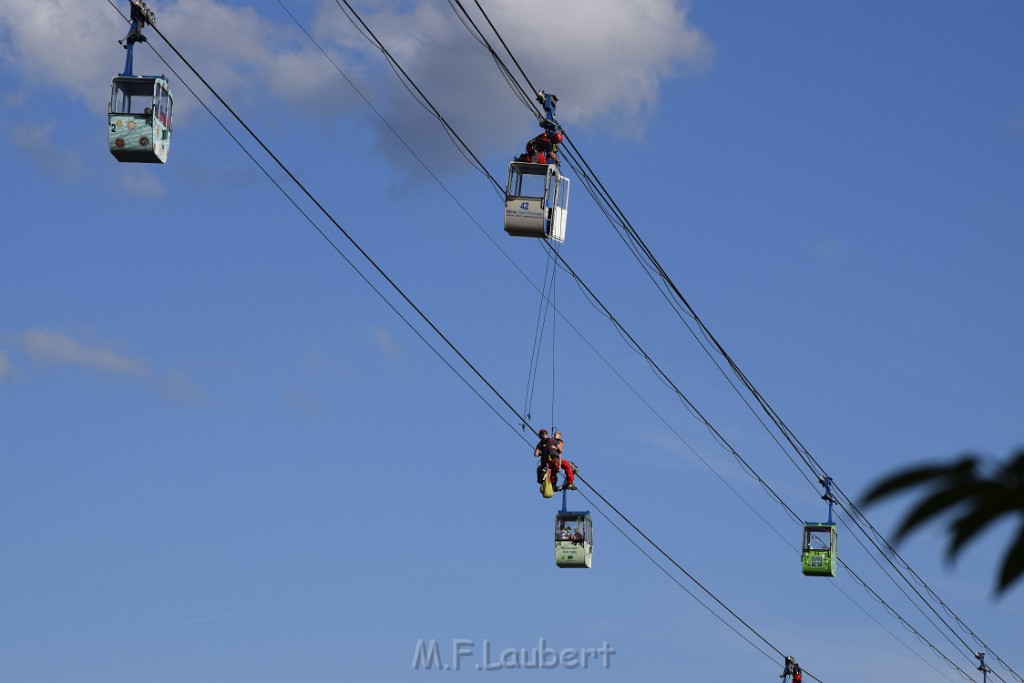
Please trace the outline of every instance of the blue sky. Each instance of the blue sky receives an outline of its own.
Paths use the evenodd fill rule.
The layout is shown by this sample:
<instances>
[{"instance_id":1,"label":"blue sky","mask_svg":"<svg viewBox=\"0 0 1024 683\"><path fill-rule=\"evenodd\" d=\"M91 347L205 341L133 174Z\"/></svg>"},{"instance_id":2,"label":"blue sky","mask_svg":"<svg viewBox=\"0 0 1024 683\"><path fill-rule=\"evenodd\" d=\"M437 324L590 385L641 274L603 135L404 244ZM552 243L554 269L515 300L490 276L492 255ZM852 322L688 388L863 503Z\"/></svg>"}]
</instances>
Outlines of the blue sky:
<instances>
[{"instance_id":1,"label":"blue sky","mask_svg":"<svg viewBox=\"0 0 1024 683\"><path fill-rule=\"evenodd\" d=\"M0 254L0 515L5 561L0 564L0 680L23 683L416 681L428 679L775 680L782 660L747 630L741 639L675 583L715 602L662 558L669 579L598 512L612 513L585 485L572 504L595 512L594 569L574 572L554 567L551 536L557 503L536 493L529 435L472 376L511 427L450 371L290 204L170 73L177 124L167 166L119 165L104 148L109 79L122 69L124 23L106 1L10 0L0 10L0 169L5 207ZM801 3L523 0L481 3L534 83L560 96L559 122L717 339L845 493L856 498L881 475L908 464L974 452L1000 459L1024 445L1019 265L1024 248L1024 101L1020 3ZM160 29L412 300L519 412L523 410L546 252L533 240L508 238L501 229L501 198L332 2L284 2L374 106L372 110L277 4L181 0L154 4ZM799 526L746 474L563 272L555 296L562 317L545 337L531 413L536 426L558 426L585 479L755 631L824 681L965 679L846 572L829 581L799 574ZM820 493L771 439L654 286L571 171L573 185L564 258L707 419L804 520L824 517ZM354 3L360 14L495 178L538 128L447 3ZM1021 587L992 599L997 562L1015 526L1002 524L946 565L941 529L927 529L898 549L955 614L1020 673ZM907 601L841 518L840 555L887 605L976 681L970 649ZM614 647L609 668L477 671L484 649L535 648L541 639L554 650ZM461 672L436 673L411 666L418 642L434 639L447 661L456 642L472 644ZM220 117L224 111L151 31L153 46ZM889 535L909 500L869 508L871 523ZM146 45L136 51L137 73L169 72ZM365 261L317 214L338 249L365 270Z\"/></svg>"}]
</instances>

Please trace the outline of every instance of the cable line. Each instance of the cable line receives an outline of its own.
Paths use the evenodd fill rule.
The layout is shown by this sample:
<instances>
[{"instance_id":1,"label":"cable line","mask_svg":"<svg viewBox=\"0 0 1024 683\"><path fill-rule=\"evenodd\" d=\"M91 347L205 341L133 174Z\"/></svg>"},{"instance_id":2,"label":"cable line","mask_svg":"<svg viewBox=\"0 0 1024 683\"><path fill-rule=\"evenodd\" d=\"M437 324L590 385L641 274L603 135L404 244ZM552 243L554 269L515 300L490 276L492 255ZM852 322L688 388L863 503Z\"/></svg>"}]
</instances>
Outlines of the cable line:
<instances>
[{"instance_id":1,"label":"cable line","mask_svg":"<svg viewBox=\"0 0 1024 683\"><path fill-rule=\"evenodd\" d=\"M703 328L704 331L705 329L706 336L710 336L710 331L707 330L707 328ZM658 272L663 273L664 275L664 271L662 268L661 270L659 266L657 268ZM478 34L475 36L474 36L478 41L479 43L480 35ZM492 55L495 56L494 51L495 50L490 50L491 53L492 51ZM501 61L496 57L496 59L499 63ZM724 351L724 349L721 349L721 345L718 345L721 350ZM362 26L366 26L365 23L362 23ZM609 316L609 319L613 319L614 318ZM738 371L738 368L735 369ZM360 21L361 23L361 19L359 19ZM806 476L805 474L805 478L807 478ZM791 513L792 515L792 511L791 509ZM933 649L935 649L934 647L933 645ZM713 337L710 338L714 339ZM714 430L713 426L712 429ZM420 89L418 88L417 88L418 90ZM614 208L617 209L617 207ZM635 250L634 253L636 253ZM798 520L800 519L798 518L797 518ZM461 3L460 6L461 8ZM464 24L465 26L465 21ZM701 325L702 327L702 322ZM716 343L717 345L717 340ZM649 357L648 360L649 362ZM695 406L694 409L695 411ZM629 244L628 242L627 244ZM794 464L796 464L795 462ZM677 291L678 293L678 290ZM684 397L685 399L685 396ZM709 424L710 426L710 423ZM784 453L784 450L783 451ZM890 608L891 610L891 607Z\"/></svg>"},{"instance_id":2,"label":"cable line","mask_svg":"<svg viewBox=\"0 0 1024 683\"><path fill-rule=\"evenodd\" d=\"M720 355L724 358L733 372L774 424L778 427L782 435L794 449L797 455L811 472L818 477L826 475L824 468L818 463L754 386L700 318L650 250L640 237L611 196L596 177L592 170L572 143L571 139L566 135L567 145L579 158L581 167L578 172L586 187L590 188L590 182L594 182L596 190L590 192L596 199L600 196L604 198L607 203L597 202L607 216L615 215L631 241L630 250L637 257L642 256L648 260L649 266L642 263L648 273L654 272L665 282L669 292L684 306L683 311L697 323L703 335ZM476 5L489 24L492 30L532 90L536 90L504 40L477 0ZM455 4L459 7L469 20L476 31L477 36L483 35L470 18L459 0L454 0ZM958 624L967 627L960 618L956 616L946 604L939 599L939 601L947 612L953 615ZM940 616L942 623L970 650L970 648ZM929 594L938 599L933 590L929 587L914 573L917 580L923 584ZM497 61L495 52L488 43L487 48ZM976 634L968 628L974 638L980 641ZM881 536L872 526L871 528L876 535ZM566 156L572 161L574 157L570 154ZM514 88L519 93L523 92L521 88ZM863 517L858 509L856 516ZM887 547L891 549L891 545L886 542ZM502 71L507 73L502 64ZM921 596L927 605L928 601ZM535 108L531 104L531 108L536 112ZM606 211L605 206L610 207ZM929 603L929 608L933 609Z\"/></svg>"},{"instance_id":3,"label":"cable line","mask_svg":"<svg viewBox=\"0 0 1024 683\"><path fill-rule=\"evenodd\" d=\"M210 90L214 95L221 103L236 119L249 133L257 142L264 150L282 169L302 191L310 200L314 202L314 203L330 220L342 233L353 245L363 256L377 271L380 275L384 277L393 288L399 293L409 306L411 306L429 326L433 329L435 333L439 335L445 342L462 360L477 376L481 380L486 384L505 405L509 409L514 413L522 420L523 416L517 413L512 409L510 405L497 391L483 376L459 351L433 324L420 310L413 303L405 294L377 265L359 246L359 245L355 243L351 236L337 223L330 214L326 212L326 211L308 191L288 170L271 152L263 143L248 127L227 104L216 92L213 88L209 86L209 85L195 69L192 65L188 63L176 49L168 41L168 44L171 48L182 60L196 75L204 84L208 88L210 88ZM429 347L444 361L451 369L455 370L456 374L458 374L463 381L465 383L481 398L491 407L492 411L496 412L501 417L500 413L496 407L491 404L469 383L467 379L463 376L446 360L444 358L428 341L427 343ZM418 336L426 342L426 340L411 323L411 322L406 319L391 303L387 301L386 297L375 287L370 282L360 271L360 274L367 282L369 284L373 287L375 291L377 291L378 295L382 297L395 312L399 314L406 323L408 325L416 332ZM328 240L339 254L342 255L345 260L348 261L347 257L344 256L335 244L328 238L324 234L308 216L306 216L307 218L322 235ZM275 185L278 185L278 188L282 190L292 203L295 204L296 208L300 210L301 213L306 214L298 206L282 188L275 181ZM507 420L502 417L503 421L505 421L506 425L514 429L511 423ZM646 360L653 365L653 361L644 353L645 360ZM257 162L256 162L268 177L270 177L270 174L266 172L266 170ZM693 405L688 403L688 399L685 399L685 395L681 397L685 400L683 401L689 405ZM166 37L158 31L157 33L166 41ZM614 317L608 312L609 319L614 321ZM714 431L714 428L705 420L708 427ZM492 183L496 184L496 181L488 174L487 174L491 179ZM574 278L576 278L578 282L583 283L574 273ZM248 151L246 149L246 153L255 161L256 161ZM461 140L457 135L452 139L458 139L461 143ZM241 147L245 150L244 146L239 143ZM349 261L350 265L352 265L355 269L355 266ZM648 540L645 535L645 539L651 542L649 538ZM446 126L446 128L448 123L444 122ZM417 86L416 90L419 91L419 89ZM452 129L451 133L454 134L454 132ZM474 156L471 158L476 159L476 157ZM692 410L696 410L694 406ZM962 623L958 619L957 622ZM384 46L381 46L382 51ZM440 119L440 114L437 114ZM224 127L222 122L221 124L223 128ZM356 269L358 273L359 272L357 267ZM414 87L415 85L413 82L412 84ZM388 55L388 56L390 60L390 55ZM667 376L664 378L667 380ZM779 502L782 502L780 498ZM207 108L208 112L210 110ZM702 327L704 325L701 323ZM662 549L658 548L660 552L660 550ZM287 11L287 8L284 9ZM372 32L369 34L372 35ZM270 179L273 181L273 178ZM721 440L724 442L724 439ZM284 7L283 5L282 3L282 7ZM289 11L289 15L291 14ZM369 30L367 27L367 31ZM205 107L205 103L203 106ZM226 128L225 126L225 130L227 130ZM451 130L449 126L449 130ZM467 151L469 151L467 147ZM658 370L660 371L660 367ZM699 411L697 414L699 415ZM809 456L809 452L807 455ZM589 484L588 482L588 486L590 486ZM593 488L592 486L589 488ZM395 72L398 73L398 71ZM411 84L411 78L410 81ZM623 330L624 333L624 327ZM399 69L400 71L400 66ZM237 143L237 138L236 141ZM724 353L724 348L723 351ZM653 541L652 544L653 546ZM229 132L230 135L230 131ZM628 333L627 334L628 337Z\"/></svg>"},{"instance_id":4,"label":"cable line","mask_svg":"<svg viewBox=\"0 0 1024 683\"><path fill-rule=\"evenodd\" d=\"M496 191L503 192L503 188L491 174L462 139L448 123L443 116L415 83L353 8L347 0L334 0L337 5L355 27L367 37L383 54L399 78L409 91L426 110L438 119L451 139L463 153L492 183Z\"/></svg>"},{"instance_id":5,"label":"cable line","mask_svg":"<svg viewBox=\"0 0 1024 683\"><path fill-rule=\"evenodd\" d=\"M395 282L359 245L315 197L203 77L193 65L175 47L162 32L157 31L158 35L199 80L295 185L340 232L359 253L405 302L486 386L508 410L519 418L523 418L504 397ZM415 327L331 240L266 169L227 128L219 118L214 115L215 119L232 138L306 219L332 246L337 253L352 267L356 270L371 287L434 352L469 385L468 381L433 347ZM618 510L612 506L617 514L715 601L720 606L773 650L781 654L779 650L673 559ZM607 504L612 505L590 483L580 479ZM208 112L213 113L191 87L186 86ZM471 386L475 393L498 414L499 410ZM508 419L501 418L511 430L516 431L515 427ZM107 1L113 6L112 0Z\"/></svg>"}]
</instances>

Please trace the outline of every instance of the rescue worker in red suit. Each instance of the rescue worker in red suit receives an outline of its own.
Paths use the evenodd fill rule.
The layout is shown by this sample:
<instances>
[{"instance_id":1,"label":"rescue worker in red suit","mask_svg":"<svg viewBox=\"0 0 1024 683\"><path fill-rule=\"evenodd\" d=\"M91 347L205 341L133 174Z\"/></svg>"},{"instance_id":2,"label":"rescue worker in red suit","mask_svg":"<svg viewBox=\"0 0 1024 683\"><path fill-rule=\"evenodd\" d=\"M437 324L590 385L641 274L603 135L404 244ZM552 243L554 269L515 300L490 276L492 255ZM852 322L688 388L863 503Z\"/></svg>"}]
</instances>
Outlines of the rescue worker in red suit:
<instances>
[{"instance_id":1,"label":"rescue worker in red suit","mask_svg":"<svg viewBox=\"0 0 1024 683\"><path fill-rule=\"evenodd\" d=\"M555 432L549 441L547 465L548 469L548 476L554 490L559 490L557 483L557 476L560 468L564 473L564 483L561 489L577 490L574 481L575 473L578 469L575 465L566 459L562 458L563 442L561 433Z\"/></svg>"},{"instance_id":2,"label":"rescue worker in red suit","mask_svg":"<svg viewBox=\"0 0 1024 683\"><path fill-rule=\"evenodd\" d=\"M792 683L802 683L802 669L792 656L786 656L784 663L784 670L780 677L785 682L788 676L792 676Z\"/></svg>"},{"instance_id":3,"label":"rescue worker in red suit","mask_svg":"<svg viewBox=\"0 0 1024 683\"><path fill-rule=\"evenodd\" d=\"M544 482L543 476L548 476L554 490L559 490L557 483L557 476L559 468L563 471L565 483L562 489L577 490L574 481L575 474L578 469L573 463L561 457L563 445L561 433L555 432L554 437L548 437L547 429L542 429L537 433L540 438L533 455L541 459L537 469L537 479L539 484Z\"/></svg>"},{"instance_id":4,"label":"rescue worker in red suit","mask_svg":"<svg viewBox=\"0 0 1024 683\"><path fill-rule=\"evenodd\" d=\"M520 156L516 161L545 164L560 164L555 152L557 151L557 145L562 141L563 137L562 133L557 131L547 131L530 140L526 145L526 153Z\"/></svg>"}]
</instances>

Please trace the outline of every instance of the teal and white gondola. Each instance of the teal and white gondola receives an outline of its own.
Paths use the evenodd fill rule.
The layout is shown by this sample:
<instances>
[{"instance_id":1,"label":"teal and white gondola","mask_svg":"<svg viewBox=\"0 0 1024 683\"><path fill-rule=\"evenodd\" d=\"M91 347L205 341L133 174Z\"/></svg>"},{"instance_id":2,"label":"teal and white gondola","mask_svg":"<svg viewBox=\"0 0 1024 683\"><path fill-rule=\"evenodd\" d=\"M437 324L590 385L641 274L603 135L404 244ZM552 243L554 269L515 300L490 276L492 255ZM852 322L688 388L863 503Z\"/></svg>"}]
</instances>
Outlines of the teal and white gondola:
<instances>
[{"instance_id":1,"label":"teal and white gondola","mask_svg":"<svg viewBox=\"0 0 1024 683\"><path fill-rule=\"evenodd\" d=\"M131 29L123 42L127 51L125 71L112 79L108 111L108 145L111 153L119 162L142 163L166 163L171 143L173 100L166 76L138 76L133 74L133 52L135 43L146 41L141 29L148 25L155 25L155 15L141 0L131 0Z\"/></svg>"}]
</instances>

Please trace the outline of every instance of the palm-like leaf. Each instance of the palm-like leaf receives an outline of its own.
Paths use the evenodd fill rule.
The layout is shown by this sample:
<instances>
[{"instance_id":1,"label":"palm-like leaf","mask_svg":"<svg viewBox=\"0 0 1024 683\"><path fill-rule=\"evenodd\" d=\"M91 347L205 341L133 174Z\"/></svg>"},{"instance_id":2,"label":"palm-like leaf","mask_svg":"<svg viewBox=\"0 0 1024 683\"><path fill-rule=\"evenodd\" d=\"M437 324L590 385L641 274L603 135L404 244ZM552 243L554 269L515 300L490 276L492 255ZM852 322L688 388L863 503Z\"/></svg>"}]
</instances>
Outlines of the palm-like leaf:
<instances>
[{"instance_id":1,"label":"palm-like leaf","mask_svg":"<svg viewBox=\"0 0 1024 683\"><path fill-rule=\"evenodd\" d=\"M997 588L997 593L1001 593L1015 581L1024 573L1024 526L1022 526L1015 543L1011 546L1004 559Z\"/></svg>"},{"instance_id":2,"label":"palm-like leaf","mask_svg":"<svg viewBox=\"0 0 1024 683\"><path fill-rule=\"evenodd\" d=\"M947 558L952 560L977 534L1004 515L1017 514L1024 517L1024 450L988 477L979 472L977 457L967 457L946 466L927 465L898 472L876 483L863 497L863 503L868 504L912 488L927 486L926 494L905 516L896 532L896 539L900 540L925 523L944 513L952 514ZM999 595L1024 574L1024 524L1019 535L1004 556L996 591Z\"/></svg>"}]
</instances>

